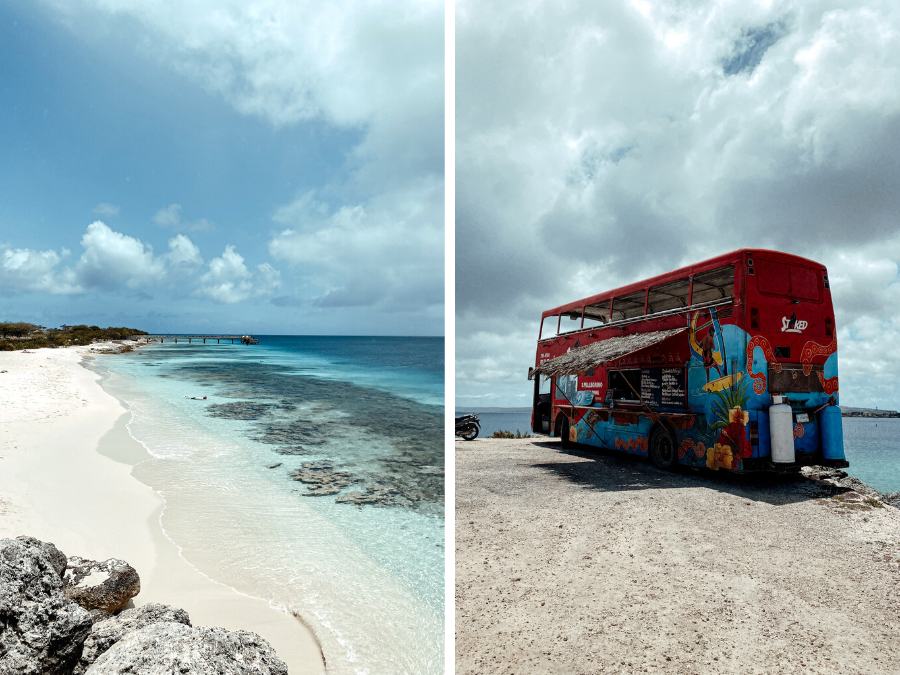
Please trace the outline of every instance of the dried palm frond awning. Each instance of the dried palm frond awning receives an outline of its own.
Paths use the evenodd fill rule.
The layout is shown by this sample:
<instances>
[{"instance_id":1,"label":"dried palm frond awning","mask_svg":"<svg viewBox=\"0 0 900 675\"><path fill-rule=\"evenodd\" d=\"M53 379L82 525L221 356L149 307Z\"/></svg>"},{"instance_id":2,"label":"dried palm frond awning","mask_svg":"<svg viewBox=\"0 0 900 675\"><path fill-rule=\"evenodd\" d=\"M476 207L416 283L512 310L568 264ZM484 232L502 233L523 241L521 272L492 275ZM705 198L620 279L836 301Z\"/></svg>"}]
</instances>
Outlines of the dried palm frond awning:
<instances>
[{"instance_id":1,"label":"dried palm frond awning","mask_svg":"<svg viewBox=\"0 0 900 675\"><path fill-rule=\"evenodd\" d=\"M534 373L549 377L553 377L586 372L591 369L629 354L646 348L685 331L687 327L610 338L575 348L565 354L545 362L535 369Z\"/></svg>"}]
</instances>

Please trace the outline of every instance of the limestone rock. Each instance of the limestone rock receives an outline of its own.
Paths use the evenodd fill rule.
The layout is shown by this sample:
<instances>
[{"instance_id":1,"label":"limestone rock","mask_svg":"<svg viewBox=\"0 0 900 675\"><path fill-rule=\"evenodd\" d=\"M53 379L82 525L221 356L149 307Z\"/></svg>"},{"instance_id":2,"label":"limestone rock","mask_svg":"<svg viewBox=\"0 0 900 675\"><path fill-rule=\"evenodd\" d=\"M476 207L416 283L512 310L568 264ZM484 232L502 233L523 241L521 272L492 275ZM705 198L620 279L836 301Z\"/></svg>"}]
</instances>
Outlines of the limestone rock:
<instances>
[{"instance_id":1,"label":"limestone rock","mask_svg":"<svg viewBox=\"0 0 900 675\"><path fill-rule=\"evenodd\" d=\"M73 556L68 559L68 568L64 576L66 597L88 610L99 609L113 613L125 607L129 600L140 592L140 580L136 570L124 561L117 559L110 559L100 562L83 559L77 556Z\"/></svg>"},{"instance_id":2,"label":"limestone rock","mask_svg":"<svg viewBox=\"0 0 900 675\"><path fill-rule=\"evenodd\" d=\"M306 491L302 496L323 496L337 494L344 488L355 481L348 472L334 471L332 463L325 461L319 462L307 462L302 464L300 469L292 471L289 475L296 481L303 482L307 487Z\"/></svg>"},{"instance_id":3,"label":"limestone rock","mask_svg":"<svg viewBox=\"0 0 900 675\"><path fill-rule=\"evenodd\" d=\"M63 593L63 581L58 571L59 563L53 546L29 537L0 540L0 675L60 675L69 673L80 657L84 641L91 630L91 617L88 611L69 601Z\"/></svg>"},{"instance_id":4,"label":"limestone rock","mask_svg":"<svg viewBox=\"0 0 900 675\"><path fill-rule=\"evenodd\" d=\"M24 535L17 537L18 540L42 547L45 552L48 556L54 569L62 579L67 567L67 559L64 553L57 549L53 543L47 542L43 542L33 537Z\"/></svg>"},{"instance_id":5,"label":"limestone rock","mask_svg":"<svg viewBox=\"0 0 900 675\"><path fill-rule=\"evenodd\" d=\"M183 675L287 675L287 668L267 642L256 634L244 631L228 631L222 628L190 627L173 621L153 624L128 633L107 651L101 655L87 671L85 675L119 675L139 673L143 675L169 675L174 672Z\"/></svg>"},{"instance_id":6,"label":"limestone rock","mask_svg":"<svg viewBox=\"0 0 900 675\"><path fill-rule=\"evenodd\" d=\"M84 649L80 660L72 675L80 675L104 653L130 632L159 622L173 622L191 626L188 613L184 610L157 603L149 603L140 607L125 610L115 616L107 615L106 619L95 621L90 634L85 641Z\"/></svg>"}]
</instances>

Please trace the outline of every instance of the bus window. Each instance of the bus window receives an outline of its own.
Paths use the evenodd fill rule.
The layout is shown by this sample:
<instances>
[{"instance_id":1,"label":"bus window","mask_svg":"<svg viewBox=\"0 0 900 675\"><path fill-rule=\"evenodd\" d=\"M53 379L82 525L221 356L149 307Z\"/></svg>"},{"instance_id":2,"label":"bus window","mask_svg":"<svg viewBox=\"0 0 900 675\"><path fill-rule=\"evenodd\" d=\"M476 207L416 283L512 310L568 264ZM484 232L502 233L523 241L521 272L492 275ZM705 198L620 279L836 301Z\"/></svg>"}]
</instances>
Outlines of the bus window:
<instances>
[{"instance_id":1,"label":"bus window","mask_svg":"<svg viewBox=\"0 0 900 675\"><path fill-rule=\"evenodd\" d=\"M548 316L544 318L541 327L540 339L541 340L556 336L558 333L558 328L560 321L559 315L554 315L552 316Z\"/></svg>"},{"instance_id":2,"label":"bus window","mask_svg":"<svg viewBox=\"0 0 900 675\"><path fill-rule=\"evenodd\" d=\"M641 373L640 369L627 369L625 370L610 370L608 378L608 391L611 391L613 400L620 401L631 401L638 402L640 397L635 393L640 391L641 381Z\"/></svg>"},{"instance_id":3,"label":"bus window","mask_svg":"<svg viewBox=\"0 0 900 675\"><path fill-rule=\"evenodd\" d=\"M732 297L734 292L734 265L720 268L698 274L693 277L693 289L691 303L696 304L718 300Z\"/></svg>"},{"instance_id":4,"label":"bus window","mask_svg":"<svg viewBox=\"0 0 900 675\"><path fill-rule=\"evenodd\" d=\"M606 324L609 320L610 301L608 300L584 307L584 327L588 328Z\"/></svg>"},{"instance_id":5,"label":"bus window","mask_svg":"<svg viewBox=\"0 0 900 675\"><path fill-rule=\"evenodd\" d=\"M672 309L687 307L690 285L690 280L685 278L663 285L650 288L648 299L648 314L652 314Z\"/></svg>"},{"instance_id":6,"label":"bus window","mask_svg":"<svg viewBox=\"0 0 900 675\"><path fill-rule=\"evenodd\" d=\"M581 326L581 310L577 310L572 312L567 312L562 314L562 320L560 323L559 333L564 333L575 330L578 330Z\"/></svg>"},{"instance_id":7,"label":"bus window","mask_svg":"<svg viewBox=\"0 0 900 675\"><path fill-rule=\"evenodd\" d=\"M763 293L786 296L798 299L817 301L820 299L817 272L810 268L787 264L760 258L757 262L757 286L759 291Z\"/></svg>"},{"instance_id":8,"label":"bus window","mask_svg":"<svg viewBox=\"0 0 900 675\"><path fill-rule=\"evenodd\" d=\"M622 296L613 299L612 312L612 320L617 321L642 316L644 313L644 307L646 292L642 290Z\"/></svg>"},{"instance_id":9,"label":"bus window","mask_svg":"<svg viewBox=\"0 0 900 675\"><path fill-rule=\"evenodd\" d=\"M793 298L817 301L819 300L818 275L816 271L809 268L790 265L791 294Z\"/></svg>"}]
</instances>

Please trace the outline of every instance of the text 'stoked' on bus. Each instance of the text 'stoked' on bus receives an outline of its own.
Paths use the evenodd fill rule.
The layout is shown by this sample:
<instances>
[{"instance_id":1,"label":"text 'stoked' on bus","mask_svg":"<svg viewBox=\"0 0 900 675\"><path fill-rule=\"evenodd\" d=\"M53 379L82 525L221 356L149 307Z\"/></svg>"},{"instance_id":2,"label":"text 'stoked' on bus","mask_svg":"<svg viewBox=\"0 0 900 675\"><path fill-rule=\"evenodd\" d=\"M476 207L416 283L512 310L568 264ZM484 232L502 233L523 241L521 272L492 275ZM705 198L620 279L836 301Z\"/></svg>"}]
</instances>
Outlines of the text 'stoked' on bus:
<instances>
[{"instance_id":1,"label":"text 'stoked' on bus","mask_svg":"<svg viewBox=\"0 0 900 675\"><path fill-rule=\"evenodd\" d=\"M564 446L574 442L648 456L657 467L668 469L678 464L736 471L798 471L801 466L815 464L845 468L838 384L836 328L827 271L823 264L777 251L743 249L643 281L557 307L543 313L534 368L528 374L534 381L532 429L559 438Z\"/></svg>"}]
</instances>

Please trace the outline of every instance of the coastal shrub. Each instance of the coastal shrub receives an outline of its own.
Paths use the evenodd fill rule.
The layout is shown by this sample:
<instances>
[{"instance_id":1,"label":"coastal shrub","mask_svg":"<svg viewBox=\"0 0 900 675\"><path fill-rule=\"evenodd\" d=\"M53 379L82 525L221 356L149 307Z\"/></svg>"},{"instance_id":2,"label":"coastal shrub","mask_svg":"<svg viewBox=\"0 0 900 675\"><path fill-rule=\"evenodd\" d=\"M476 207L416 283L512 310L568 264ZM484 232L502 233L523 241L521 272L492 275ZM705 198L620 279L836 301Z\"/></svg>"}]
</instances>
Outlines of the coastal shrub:
<instances>
[{"instance_id":1,"label":"coastal shrub","mask_svg":"<svg viewBox=\"0 0 900 675\"><path fill-rule=\"evenodd\" d=\"M521 434L519 429L517 429L515 435L511 432L503 430L499 430L494 432L490 438L509 439L525 439L530 438L533 436L527 433L523 435Z\"/></svg>"},{"instance_id":2,"label":"coastal shrub","mask_svg":"<svg viewBox=\"0 0 900 675\"><path fill-rule=\"evenodd\" d=\"M39 327L33 324L5 322L0 324L0 351L5 351L76 345L89 345L98 340L123 340L132 339L138 335L148 335L146 331L124 327L110 327L103 329L96 326L78 325L69 327L68 330L50 329L39 331Z\"/></svg>"}]
</instances>

